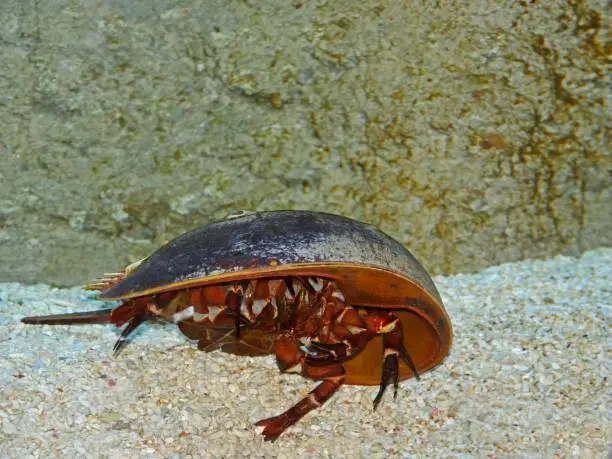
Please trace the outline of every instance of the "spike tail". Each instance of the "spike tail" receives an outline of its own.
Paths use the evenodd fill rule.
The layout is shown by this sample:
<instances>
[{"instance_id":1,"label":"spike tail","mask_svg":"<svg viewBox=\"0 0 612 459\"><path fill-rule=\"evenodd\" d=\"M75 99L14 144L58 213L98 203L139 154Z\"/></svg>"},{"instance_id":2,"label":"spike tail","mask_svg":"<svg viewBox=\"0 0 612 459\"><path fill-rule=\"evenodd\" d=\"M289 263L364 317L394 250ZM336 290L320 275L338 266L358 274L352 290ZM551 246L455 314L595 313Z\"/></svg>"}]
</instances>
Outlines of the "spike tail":
<instances>
[{"instance_id":1,"label":"spike tail","mask_svg":"<svg viewBox=\"0 0 612 459\"><path fill-rule=\"evenodd\" d=\"M127 325L122 332L114 347L114 352L116 356L127 343L127 339L135 330L140 325L153 316L150 313L147 309L147 302L130 300L113 309L104 309L92 311L77 312L40 316L33 316L22 318L21 321L26 324L47 325L97 324L111 323L119 327L127 323Z\"/></svg>"},{"instance_id":2,"label":"spike tail","mask_svg":"<svg viewBox=\"0 0 612 459\"><path fill-rule=\"evenodd\" d=\"M106 323L111 323L111 317L112 309L102 309L100 310L90 311L41 316L34 316L22 318L22 322L26 324L53 325L85 324Z\"/></svg>"}]
</instances>

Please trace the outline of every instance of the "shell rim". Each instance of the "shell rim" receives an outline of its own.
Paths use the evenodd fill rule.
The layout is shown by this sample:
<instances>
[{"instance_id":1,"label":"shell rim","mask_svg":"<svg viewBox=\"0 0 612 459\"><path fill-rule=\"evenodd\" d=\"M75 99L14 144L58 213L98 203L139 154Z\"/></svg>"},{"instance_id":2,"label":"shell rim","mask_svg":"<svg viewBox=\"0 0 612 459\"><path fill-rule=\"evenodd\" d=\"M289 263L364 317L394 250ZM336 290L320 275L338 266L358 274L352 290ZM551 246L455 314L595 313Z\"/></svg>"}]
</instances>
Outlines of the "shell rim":
<instances>
[{"instance_id":1,"label":"shell rim","mask_svg":"<svg viewBox=\"0 0 612 459\"><path fill-rule=\"evenodd\" d=\"M370 307L380 307L408 311L418 315L430 325L438 336L441 346L439 353L432 358L421 371L428 371L439 364L449 356L454 336L452 323L441 298L436 298L437 290L433 293L415 281L394 270L386 269L376 265L358 263L338 262L325 263L317 262L271 265L259 268L252 268L220 273L166 284L158 287L137 291L121 296L105 297L103 291L96 299L106 301L127 300L144 296L197 286L203 286L247 278L252 279L270 277L277 273L283 273L288 274L298 272L304 275L320 275L324 274L327 278L335 280L342 280L341 276L322 272L322 268L328 268L357 267L389 274L396 276L413 285L426 296L431 305L444 320L445 333L441 332L431 319L417 309L405 304L361 304L357 306Z\"/></svg>"},{"instance_id":2,"label":"shell rim","mask_svg":"<svg viewBox=\"0 0 612 459\"><path fill-rule=\"evenodd\" d=\"M127 300L143 296L152 295L179 289L210 285L218 283L227 282L241 278L247 278L251 279L269 277L275 273L284 272L282 273L300 272L304 275L321 275L321 268L337 268L358 266L362 268L391 274L399 277L416 287L427 296L431 303L445 320L445 325L448 329L449 349L453 338L452 323L442 301L428 290L414 280L407 278L404 274L375 265L356 263L338 262L324 263L311 262L279 265L272 265L261 268L252 268L220 273L166 284L162 286L136 291L122 296L105 296L103 291L96 299L106 301ZM381 304L361 304L358 306L369 307L381 307L393 309L411 310L405 305ZM329 279L341 280L340 276L324 273ZM434 292L439 295L438 291Z\"/></svg>"},{"instance_id":3,"label":"shell rim","mask_svg":"<svg viewBox=\"0 0 612 459\"><path fill-rule=\"evenodd\" d=\"M271 265L263 267L242 269L204 276L168 283L161 286L135 291L125 295L113 296L105 296L104 292L100 293L97 298L106 301L124 300L196 286L203 286L232 281L241 278L253 279L267 277L271 274L283 271L285 272L308 271L312 270L312 274L306 273L301 275L308 275L317 276L316 271L320 272L322 268L338 268L358 266L365 269L389 273L402 278L406 281L414 285L429 296L438 307L443 306L441 299L435 298L425 287L395 270L386 269L376 265L361 263L339 262L308 262L304 263L298 263ZM325 273L327 278L335 280L341 279L341 277ZM126 281L138 269L136 269L116 285ZM114 285L105 291L111 290ZM390 304L388 308L394 308Z\"/></svg>"}]
</instances>

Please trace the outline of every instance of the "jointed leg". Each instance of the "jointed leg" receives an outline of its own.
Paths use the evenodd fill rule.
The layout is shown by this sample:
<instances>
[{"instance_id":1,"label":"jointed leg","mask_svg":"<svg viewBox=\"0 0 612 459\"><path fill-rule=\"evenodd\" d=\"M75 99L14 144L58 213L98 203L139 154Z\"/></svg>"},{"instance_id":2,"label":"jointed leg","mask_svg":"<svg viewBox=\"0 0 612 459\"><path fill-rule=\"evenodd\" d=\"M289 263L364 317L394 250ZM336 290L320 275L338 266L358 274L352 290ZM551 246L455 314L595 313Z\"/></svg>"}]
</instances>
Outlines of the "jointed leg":
<instances>
[{"instance_id":1,"label":"jointed leg","mask_svg":"<svg viewBox=\"0 0 612 459\"><path fill-rule=\"evenodd\" d=\"M312 365L324 365L332 363L338 363L346 361L358 354L364 349L368 342L368 336L364 333L358 334L347 334L341 342L335 343L324 343L312 341L304 347L306 361Z\"/></svg>"},{"instance_id":2,"label":"jointed leg","mask_svg":"<svg viewBox=\"0 0 612 459\"><path fill-rule=\"evenodd\" d=\"M151 316L146 309L139 312L130 319L127 326L123 330L115 344L113 349L115 356L118 355L122 348L127 344L127 340L128 336L136 330L140 325L146 321L151 318Z\"/></svg>"},{"instance_id":3,"label":"jointed leg","mask_svg":"<svg viewBox=\"0 0 612 459\"><path fill-rule=\"evenodd\" d=\"M261 434L264 435L266 441L274 441L289 427L296 423L305 415L312 410L317 408L327 401L341 386L344 378L344 367L340 364L334 364L323 367L311 367L305 363L302 368L302 375L309 377L323 380L319 385L304 398L292 407L280 415L265 419L256 423L256 425L262 428Z\"/></svg>"},{"instance_id":4,"label":"jointed leg","mask_svg":"<svg viewBox=\"0 0 612 459\"><path fill-rule=\"evenodd\" d=\"M234 322L235 338L238 340L240 337L240 309L244 294L244 289L242 285L234 284L228 291L226 297L225 305L230 316L233 316Z\"/></svg>"},{"instance_id":5,"label":"jointed leg","mask_svg":"<svg viewBox=\"0 0 612 459\"><path fill-rule=\"evenodd\" d=\"M300 348L299 341L288 334L277 336L275 344L275 351L278 365L281 371L299 373L308 378L322 381L317 387L295 405L280 415L258 421L256 425L263 428L261 432L264 436L266 441L274 441L289 427L298 421L309 412L325 403L339 388L343 383L345 371L341 363L333 362L329 364L313 366L308 363L304 353Z\"/></svg>"},{"instance_id":6,"label":"jointed leg","mask_svg":"<svg viewBox=\"0 0 612 459\"><path fill-rule=\"evenodd\" d=\"M394 388L394 399L396 399L399 380L399 372L397 354L390 350L385 345L385 354L379 391L376 396L373 402L374 411L376 410L389 383L393 380Z\"/></svg>"},{"instance_id":7,"label":"jointed leg","mask_svg":"<svg viewBox=\"0 0 612 459\"><path fill-rule=\"evenodd\" d=\"M403 343L403 332L400 320L391 313L370 314L366 319L369 333L382 334L384 350L383 356L384 360L379 392L373 401L374 409L377 408L388 385L393 381L394 387L394 398L396 398L399 379L399 368L398 355L403 361L409 367L417 379L420 377L413 361L406 349Z\"/></svg>"}]
</instances>

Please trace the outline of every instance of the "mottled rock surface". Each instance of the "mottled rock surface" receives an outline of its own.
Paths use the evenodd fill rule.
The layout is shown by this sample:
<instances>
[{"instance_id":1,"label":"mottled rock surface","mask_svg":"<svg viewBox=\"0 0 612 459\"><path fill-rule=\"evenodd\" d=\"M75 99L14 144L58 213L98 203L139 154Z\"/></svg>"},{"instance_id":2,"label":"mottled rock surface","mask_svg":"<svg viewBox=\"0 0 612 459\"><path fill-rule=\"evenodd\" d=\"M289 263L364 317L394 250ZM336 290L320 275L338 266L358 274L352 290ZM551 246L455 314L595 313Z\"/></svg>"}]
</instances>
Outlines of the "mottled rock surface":
<instances>
[{"instance_id":1,"label":"mottled rock surface","mask_svg":"<svg viewBox=\"0 0 612 459\"><path fill-rule=\"evenodd\" d=\"M168 0L120 2L4 0L0 10L0 279L73 285L137 259L184 230L214 220L233 210L296 208L331 211L373 223L408 246L434 272L468 271L502 261L578 253L589 248L611 244L611 160L606 138L610 76L604 70L610 51L602 31L607 21L604 0L525 2L509 1L286 1Z\"/></svg>"}]
</instances>

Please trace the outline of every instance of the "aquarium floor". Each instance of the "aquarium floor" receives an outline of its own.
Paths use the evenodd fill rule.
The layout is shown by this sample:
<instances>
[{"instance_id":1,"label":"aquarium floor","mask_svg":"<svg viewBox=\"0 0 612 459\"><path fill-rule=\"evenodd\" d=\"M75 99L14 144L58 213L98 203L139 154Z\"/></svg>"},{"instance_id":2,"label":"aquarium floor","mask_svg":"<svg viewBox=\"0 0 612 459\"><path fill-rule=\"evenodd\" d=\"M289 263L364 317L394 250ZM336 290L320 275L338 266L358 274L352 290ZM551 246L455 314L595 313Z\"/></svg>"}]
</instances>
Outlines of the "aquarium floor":
<instances>
[{"instance_id":1,"label":"aquarium floor","mask_svg":"<svg viewBox=\"0 0 612 459\"><path fill-rule=\"evenodd\" d=\"M264 443L252 423L287 409L314 386L299 376L279 374L273 358L240 358L216 352L205 354L186 341L174 326L152 325L145 327L116 359L111 350L119 330L107 325L70 326L24 326L18 321L22 316L101 307L80 289L57 289L42 285L0 284L0 458L61 457L75 458L318 457L605 457L612 438L609 377L611 373L610 316L612 305L612 249L588 251L581 259L558 257L552 260L505 264L476 274L435 278L453 320L455 339L450 357L440 366L417 380L403 381L396 400L389 390L376 413L371 410L376 387L343 387L327 405L310 414L275 443Z\"/></svg>"}]
</instances>

